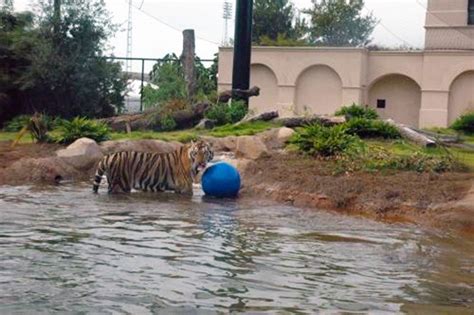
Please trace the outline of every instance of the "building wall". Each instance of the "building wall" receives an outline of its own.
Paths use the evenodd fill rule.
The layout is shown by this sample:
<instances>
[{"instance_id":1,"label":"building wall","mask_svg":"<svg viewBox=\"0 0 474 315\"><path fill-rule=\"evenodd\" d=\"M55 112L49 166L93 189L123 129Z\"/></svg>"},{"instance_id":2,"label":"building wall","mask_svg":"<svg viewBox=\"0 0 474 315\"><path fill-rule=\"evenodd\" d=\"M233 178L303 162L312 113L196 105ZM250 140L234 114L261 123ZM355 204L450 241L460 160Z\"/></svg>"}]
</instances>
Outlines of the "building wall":
<instances>
[{"instance_id":1,"label":"building wall","mask_svg":"<svg viewBox=\"0 0 474 315\"><path fill-rule=\"evenodd\" d=\"M281 116L300 115L306 113L331 114L339 107L353 103L365 104L376 107L378 99L386 99L386 109L378 109L382 117L392 118L408 125L426 127L436 126L445 127L462 112L468 109L474 101L473 91L474 51L431 51L409 52L370 52L364 49L354 48L312 48L276 47L254 47L252 53L251 83L262 87L262 96L251 99L250 106L256 112L271 110L278 110ZM219 55L219 89L223 90L231 88L233 49L221 48Z\"/></svg>"},{"instance_id":2,"label":"building wall","mask_svg":"<svg viewBox=\"0 0 474 315\"><path fill-rule=\"evenodd\" d=\"M468 0L429 0L427 9L425 26L426 30L425 49L474 49L474 25L468 25Z\"/></svg>"}]
</instances>

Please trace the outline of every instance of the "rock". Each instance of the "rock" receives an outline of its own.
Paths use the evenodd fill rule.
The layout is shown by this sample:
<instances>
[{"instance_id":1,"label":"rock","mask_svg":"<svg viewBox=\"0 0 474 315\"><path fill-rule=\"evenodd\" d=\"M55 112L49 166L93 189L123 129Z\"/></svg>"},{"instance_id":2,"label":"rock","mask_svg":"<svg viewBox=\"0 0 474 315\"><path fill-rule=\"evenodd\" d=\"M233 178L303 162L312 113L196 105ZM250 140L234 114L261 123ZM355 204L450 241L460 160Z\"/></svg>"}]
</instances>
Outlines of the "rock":
<instances>
[{"instance_id":1,"label":"rock","mask_svg":"<svg viewBox=\"0 0 474 315\"><path fill-rule=\"evenodd\" d=\"M237 145L237 141L238 137L234 136L230 136L222 138L218 138L206 136L202 136L201 139L208 142L212 145L215 152L235 152Z\"/></svg>"},{"instance_id":2,"label":"rock","mask_svg":"<svg viewBox=\"0 0 474 315\"><path fill-rule=\"evenodd\" d=\"M205 118L200 121L198 125L196 125L195 129L211 129L215 127L215 122L212 120Z\"/></svg>"},{"instance_id":3,"label":"rock","mask_svg":"<svg viewBox=\"0 0 474 315\"><path fill-rule=\"evenodd\" d=\"M52 184L56 184L63 180L82 179L86 179L90 176L90 172L79 171L70 163L64 158L56 157L50 157L44 158L35 159L31 158L27 159L22 159L11 165L8 169L8 175L13 178L13 182L23 183L42 182Z\"/></svg>"},{"instance_id":4,"label":"rock","mask_svg":"<svg viewBox=\"0 0 474 315\"><path fill-rule=\"evenodd\" d=\"M167 142L159 140L120 140L118 141L109 141L103 142L100 146L103 154L109 154L117 152L126 151L151 152L162 152L164 153L171 152L178 149L182 144L178 142Z\"/></svg>"},{"instance_id":5,"label":"rock","mask_svg":"<svg viewBox=\"0 0 474 315\"><path fill-rule=\"evenodd\" d=\"M270 150L277 150L285 147L286 143L295 132L293 129L284 127L280 128L277 128L266 131L258 135L258 136L265 144Z\"/></svg>"},{"instance_id":6,"label":"rock","mask_svg":"<svg viewBox=\"0 0 474 315\"><path fill-rule=\"evenodd\" d=\"M293 136L295 132L293 129L285 127L283 127L278 130L277 138L281 143L285 143Z\"/></svg>"},{"instance_id":7,"label":"rock","mask_svg":"<svg viewBox=\"0 0 474 315\"><path fill-rule=\"evenodd\" d=\"M60 150L56 152L56 155L68 163L69 163L75 168L81 170L87 170L90 168L104 156L101 150L99 145L93 140L88 138L82 138L77 140L65 149Z\"/></svg>"},{"instance_id":8,"label":"rock","mask_svg":"<svg viewBox=\"0 0 474 315\"><path fill-rule=\"evenodd\" d=\"M255 160L259 158L269 156L269 151L267 147L261 139L257 136L241 136L243 137L238 137L237 141L236 152L236 158L244 158L248 159Z\"/></svg>"}]
</instances>

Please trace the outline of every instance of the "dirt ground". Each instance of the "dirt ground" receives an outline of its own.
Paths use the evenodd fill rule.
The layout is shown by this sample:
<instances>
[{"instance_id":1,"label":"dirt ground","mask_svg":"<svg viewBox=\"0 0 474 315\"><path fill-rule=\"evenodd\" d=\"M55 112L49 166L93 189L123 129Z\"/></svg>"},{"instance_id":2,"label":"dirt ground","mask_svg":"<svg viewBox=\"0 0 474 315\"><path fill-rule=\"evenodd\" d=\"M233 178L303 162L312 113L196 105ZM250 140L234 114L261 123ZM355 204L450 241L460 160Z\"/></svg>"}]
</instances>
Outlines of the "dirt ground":
<instances>
[{"instance_id":1,"label":"dirt ground","mask_svg":"<svg viewBox=\"0 0 474 315\"><path fill-rule=\"evenodd\" d=\"M258 160L247 167L244 174L244 185L243 192L247 195L266 196L278 201L301 207L309 207L329 209L341 212L360 215L382 220L395 221L408 221L416 223L429 223L435 225L462 225L456 228L474 232L474 209L468 205L460 206L460 201L464 200L473 187L474 179L474 174L470 173L422 174L414 172L363 173L332 175L325 162L303 157L295 154L278 154L271 157Z\"/></svg>"}]
</instances>

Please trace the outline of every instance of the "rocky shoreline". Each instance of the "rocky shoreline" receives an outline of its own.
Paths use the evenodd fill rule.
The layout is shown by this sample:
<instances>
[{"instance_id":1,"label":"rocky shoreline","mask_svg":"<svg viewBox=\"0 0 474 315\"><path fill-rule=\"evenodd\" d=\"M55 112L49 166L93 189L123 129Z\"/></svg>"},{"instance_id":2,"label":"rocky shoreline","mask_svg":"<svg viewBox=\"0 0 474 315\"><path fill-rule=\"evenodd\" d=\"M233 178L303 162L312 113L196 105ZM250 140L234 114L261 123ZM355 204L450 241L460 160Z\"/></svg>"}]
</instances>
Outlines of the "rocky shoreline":
<instances>
[{"instance_id":1,"label":"rocky shoreline","mask_svg":"<svg viewBox=\"0 0 474 315\"><path fill-rule=\"evenodd\" d=\"M418 224L452 228L474 234L474 173L423 174L408 172L395 172L391 174L366 173L335 175L326 173L319 161L284 151L285 142L290 138L294 131L288 128L276 128L254 136L217 138L205 137L206 140L212 143L219 159L235 165L241 173L243 182L241 196L252 198L265 198L299 207L326 209L354 215L359 215L378 220L412 222ZM157 140L117 141L108 141L98 144L92 140L83 137L67 147L30 145L30 154L23 156L4 150L0 156L0 160L5 160L0 169L0 185L49 184L58 184L65 181L88 181L92 177L98 162L105 154L126 150L170 152L182 144L175 142L166 142Z\"/></svg>"}]
</instances>

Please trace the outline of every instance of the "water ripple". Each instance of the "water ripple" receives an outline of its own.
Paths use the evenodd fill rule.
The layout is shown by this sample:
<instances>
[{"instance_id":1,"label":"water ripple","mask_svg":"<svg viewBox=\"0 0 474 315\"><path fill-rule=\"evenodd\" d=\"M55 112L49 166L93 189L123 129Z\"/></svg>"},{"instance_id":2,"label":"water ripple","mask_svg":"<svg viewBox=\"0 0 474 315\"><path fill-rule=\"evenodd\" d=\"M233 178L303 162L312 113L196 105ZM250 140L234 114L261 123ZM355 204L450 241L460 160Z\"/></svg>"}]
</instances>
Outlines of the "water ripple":
<instances>
[{"instance_id":1,"label":"water ripple","mask_svg":"<svg viewBox=\"0 0 474 315\"><path fill-rule=\"evenodd\" d=\"M135 194L124 196L92 195L88 186L64 186L45 190L28 187L0 187L0 313L41 313L47 310L72 313L120 313L124 314L246 312L253 313L312 313L322 310L329 311L392 313L411 311L433 313L445 310L463 313L474 307L474 241L447 234L431 233L412 226L381 224L324 212L306 210L253 201L228 201L202 200L200 195L189 198L168 194Z\"/></svg>"}]
</instances>

